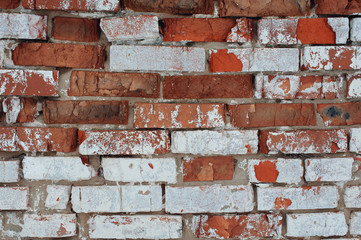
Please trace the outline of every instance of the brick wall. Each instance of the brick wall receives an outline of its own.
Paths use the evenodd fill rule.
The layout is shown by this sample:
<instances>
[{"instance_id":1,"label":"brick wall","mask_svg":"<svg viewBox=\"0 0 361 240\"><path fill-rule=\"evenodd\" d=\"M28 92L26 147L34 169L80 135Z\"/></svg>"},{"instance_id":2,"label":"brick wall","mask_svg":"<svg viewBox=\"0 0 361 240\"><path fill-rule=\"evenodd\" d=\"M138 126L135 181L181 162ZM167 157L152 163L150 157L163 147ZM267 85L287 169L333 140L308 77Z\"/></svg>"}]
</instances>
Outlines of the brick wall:
<instances>
[{"instance_id":1,"label":"brick wall","mask_svg":"<svg viewBox=\"0 0 361 240\"><path fill-rule=\"evenodd\" d=\"M166 0L0 0L0 239L51 239L55 238L78 239L265 239L361 239L361 31L361 2L357 0Z\"/></svg>"}]
</instances>

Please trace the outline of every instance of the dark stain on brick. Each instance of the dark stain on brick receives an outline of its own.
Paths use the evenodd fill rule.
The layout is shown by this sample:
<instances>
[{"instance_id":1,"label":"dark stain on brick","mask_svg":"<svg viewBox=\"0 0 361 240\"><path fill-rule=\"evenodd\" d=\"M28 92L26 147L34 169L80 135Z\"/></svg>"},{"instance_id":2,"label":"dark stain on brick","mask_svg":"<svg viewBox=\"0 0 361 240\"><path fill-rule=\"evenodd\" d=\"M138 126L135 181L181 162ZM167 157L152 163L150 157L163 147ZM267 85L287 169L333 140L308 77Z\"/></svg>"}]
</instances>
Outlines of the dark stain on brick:
<instances>
[{"instance_id":1,"label":"dark stain on brick","mask_svg":"<svg viewBox=\"0 0 361 240\"><path fill-rule=\"evenodd\" d=\"M327 116L332 118L339 117L342 115L342 111L341 109L334 106L329 107L331 108L326 109L326 112L325 113Z\"/></svg>"}]
</instances>

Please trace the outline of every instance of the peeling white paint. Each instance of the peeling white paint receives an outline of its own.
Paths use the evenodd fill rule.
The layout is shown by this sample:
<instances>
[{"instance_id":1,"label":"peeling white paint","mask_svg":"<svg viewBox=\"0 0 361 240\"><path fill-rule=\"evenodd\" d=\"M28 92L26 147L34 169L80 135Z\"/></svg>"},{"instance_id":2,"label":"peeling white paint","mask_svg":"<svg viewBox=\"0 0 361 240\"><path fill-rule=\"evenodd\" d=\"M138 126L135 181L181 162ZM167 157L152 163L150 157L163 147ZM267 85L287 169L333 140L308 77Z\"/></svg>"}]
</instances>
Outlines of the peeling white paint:
<instances>
[{"instance_id":1,"label":"peeling white paint","mask_svg":"<svg viewBox=\"0 0 361 240\"><path fill-rule=\"evenodd\" d=\"M351 19L351 26L350 37L351 41L356 42L361 42L361 18L355 18Z\"/></svg>"},{"instance_id":2,"label":"peeling white paint","mask_svg":"<svg viewBox=\"0 0 361 240\"><path fill-rule=\"evenodd\" d=\"M327 21L336 35L336 44L346 44L349 36L349 19L347 18L327 18Z\"/></svg>"},{"instance_id":3,"label":"peeling white paint","mask_svg":"<svg viewBox=\"0 0 361 240\"><path fill-rule=\"evenodd\" d=\"M352 152L361 153L361 128L351 128L350 131L350 139L349 146L350 152Z\"/></svg>"},{"instance_id":4,"label":"peeling white paint","mask_svg":"<svg viewBox=\"0 0 361 240\"><path fill-rule=\"evenodd\" d=\"M352 176L352 168L354 160L353 158L323 158L319 159L305 159L305 170L306 168L305 177L306 181L312 182L317 181L325 182L342 181L350 181Z\"/></svg>"},{"instance_id":5,"label":"peeling white paint","mask_svg":"<svg viewBox=\"0 0 361 240\"><path fill-rule=\"evenodd\" d=\"M61 210L66 209L69 201L70 195L71 186L69 185L48 185L46 191L47 191L47 195L45 203L45 207L50 209L54 209Z\"/></svg>"},{"instance_id":6,"label":"peeling white paint","mask_svg":"<svg viewBox=\"0 0 361 240\"><path fill-rule=\"evenodd\" d=\"M18 116L23 107L20 98L14 97L16 98L5 98L2 103L3 110L6 114L5 119L8 124L16 123L17 121Z\"/></svg>"},{"instance_id":7,"label":"peeling white paint","mask_svg":"<svg viewBox=\"0 0 361 240\"><path fill-rule=\"evenodd\" d=\"M298 23L298 19L278 19L266 18L258 21L258 40L260 44L283 45L292 45L298 43L296 33Z\"/></svg>"},{"instance_id":8,"label":"peeling white paint","mask_svg":"<svg viewBox=\"0 0 361 240\"><path fill-rule=\"evenodd\" d=\"M358 73L354 75L348 75L347 78L348 84L349 82L347 93L347 97L350 98L360 98L361 96L361 75Z\"/></svg>"}]
</instances>

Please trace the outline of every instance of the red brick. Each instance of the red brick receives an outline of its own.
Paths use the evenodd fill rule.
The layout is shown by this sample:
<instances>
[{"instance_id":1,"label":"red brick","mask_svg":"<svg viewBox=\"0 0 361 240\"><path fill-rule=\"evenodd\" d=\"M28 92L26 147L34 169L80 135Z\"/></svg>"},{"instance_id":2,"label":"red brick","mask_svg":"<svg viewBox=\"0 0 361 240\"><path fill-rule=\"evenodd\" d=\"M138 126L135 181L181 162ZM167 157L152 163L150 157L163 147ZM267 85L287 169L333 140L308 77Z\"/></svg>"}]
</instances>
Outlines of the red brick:
<instances>
[{"instance_id":1,"label":"red brick","mask_svg":"<svg viewBox=\"0 0 361 240\"><path fill-rule=\"evenodd\" d=\"M260 152L266 154L276 154L280 152L286 154L297 154L320 153L327 153L346 152L348 144L347 143L347 131L343 129L337 129L333 130L306 130L284 131L261 131L260 136Z\"/></svg>"},{"instance_id":2,"label":"red brick","mask_svg":"<svg viewBox=\"0 0 361 240\"><path fill-rule=\"evenodd\" d=\"M161 0L151 0L153 1L145 0L124 0L123 3L124 7L139 12L154 12L178 14L212 14L214 10L213 0L169 0L165 1Z\"/></svg>"},{"instance_id":3,"label":"red brick","mask_svg":"<svg viewBox=\"0 0 361 240\"><path fill-rule=\"evenodd\" d=\"M248 42L251 38L251 20L245 19L240 19L237 24L236 19L214 18L164 18L163 21L165 25L164 30L164 41L182 41L205 42ZM232 28L235 28L232 35Z\"/></svg>"},{"instance_id":4,"label":"red brick","mask_svg":"<svg viewBox=\"0 0 361 240\"><path fill-rule=\"evenodd\" d=\"M15 65L34 66L47 66L58 67L81 68L94 68L98 69L104 67L105 53L105 46L87 45L64 44L44 43L20 43L12 52L12 58Z\"/></svg>"},{"instance_id":5,"label":"red brick","mask_svg":"<svg viewBox=\"0 0 361 240\"><path fill-rule=\"evenodd\" d=\"M326 126L352 125L361 124L361 103L359 102L349 102L347 103L322 104L318 104L317 108L318 112L322 118Z\"/></svg>"},{"instance_id":6,"label":"red brick","mask_svg":"<svg viewBox=\"0 0 361 240\"><path fill-rule=\"evenodd\" d=\"M224 104L183 104L161 103L136 103L134 107L134 126L137 128L208 128L223 127L225 124L225 108Z\"/></svg>"},{"instance_id":7,"label":"red brick","mask_svg":"<svg viewBox=\"0 0 361 240\"><path fill-rule=\"evenodd\" d=\"M316 121L314 108L314 104L263 104L252 104L232 105L228 105L228 112L229 110L231 124L236 127L259 127L282 126L302 126L315 125Z\"/></svg>"},{"instance_id":8,"label":"red brick","mask_svg":"<svg viewBox=\"0 0 361 240\"><path fill-rule=\"evenodd\" d=\"M336 42L336 34L328 23L326 18L314 18L312 19L300 19L298 20L297 31L297 39L301 41L303 45L304 44L335 44Z\"/></svg>"},{"instance_id":9,"label":"red brick","mask_svg":"<svg viewBox=\"0 0 361 240\"><path fill-rule=\"evenodd\" d=\"M296 0L298 1L290 0L277 0L263 1L259 0L255 1L224 0L218 0L220 8L220 16L243 16L252 17L275 16L300 16L309 15L310 7L310 0Z\"/></svg>"},{"instance_id":10,"label":"red brick","mask_svg":"<svg viewBox=\"0 0 361 240\"><path fill-rule=\"evenodd\" d=\"M84 42L95 42L99 41L99 36L100 34L98 24L98 19L73 18L63 17L55 17L53 25L52 34L53 38L59 40L75 41Z\"/></svg>"},{"instance_id":11,"label":"red brick","mask_svg":"<svg viewBox=\"0 0 361 240\"><path fill-rule=\"evenodd\" d=\"M344 15L349 14L360 13L361 11L361 2L358 0L315 0L316 8L316 13L319 14L335 14Z\"/></svg>"},{"instance_id":12,"label":"red brick","mask_svg":"<svg viewBox=\"0 0 361 240\"><path fill-rule=\"evenodd\" d=\"M192 99L215 98L249 98L253 97L252 75L200 75L196 76L165 76L163 82L163 97L166 99Z\"/></svg>"},{"instance_id":13,"label":"red brick","mask_svg":"<svg viewBox=\"0 0 361 240\"><path fill-rule=\"evenodd\" d=\"M194 216L193 219L193 232L196 238L215 238L219 239L238 238L250 238L267 237L280 236L282 233L282 216L274 214L250 214L248 215L239 215L217 216L206 216L208 215Z\"/></svg>"},{"instance_id":14,"label":"red brick","mask_svg":"<svg viewBox=\"0 0 361 240\"><path fill-rule=\"evenodd\" d=\"M109 12L118 12L120 8L119 0L69 0L65 2L62 0L23 0L22 3L23 7L27 9L46 10L74 11L85 11L96 12L100 11Z\"/></svg>"},{"instance_id":15,"label":"red brick","mask_svg":"<svg viewBox=\"0 0 361 240\"><path fill-rule=\"evenodd\" d=\"M229 180L233 180L234 167L234 157L203 157L191 159L187 158L183 159L183 182L204 181Z\"/></svg>"},{"instance_id":16,"label":"red brick","mask_svg":"<svg viewBox=\"0 0 361 240\"><path fill-rule=\"evenodd\" d=\"M107 72L73 71L70 78L70 87L68 93L69 96L95 96L118 97L133 97L154 98L158 98L160 95L160 75L151 73L119 73Z\"/></svg>"},{"instance_id":17,"label":"red brick","mask_svg":"<svg viewBox=\"0 0 361 240\"><path fill-rule=\"evenodd\" d=\"M18 7L20 3L20 0L1 0L0 5L0 9L14 9Z\"/></svg>"},{"instance_id":18,"label":"red brick","mask_svg":"<svg viewBox=\"0 0 361 240\"><path fill-rule=\"evenodd\" d=\"M44 118L44 122L48 124L62 124L66 123L75 124L128 124L128 101L45 101L43 110Z\"/></svg>"},{"instance_id":19,"label":"red brick","mask_svg":"<svg viewBox=\"0 0 361 240\"><path fill-rule=\"evenodd\" d=\"M15 123L15 120L17 123L32 122L33 122L38 114L37 107L37 102L36 100L31 98L27 98L15 99L8 98L3 100L3 111L6 112L7 118L7 119L10 118L14 117L13 122L7 122L10 123ZM12 116L7 116L12 114L16 114Z\"/></svg>"}]
</instances>

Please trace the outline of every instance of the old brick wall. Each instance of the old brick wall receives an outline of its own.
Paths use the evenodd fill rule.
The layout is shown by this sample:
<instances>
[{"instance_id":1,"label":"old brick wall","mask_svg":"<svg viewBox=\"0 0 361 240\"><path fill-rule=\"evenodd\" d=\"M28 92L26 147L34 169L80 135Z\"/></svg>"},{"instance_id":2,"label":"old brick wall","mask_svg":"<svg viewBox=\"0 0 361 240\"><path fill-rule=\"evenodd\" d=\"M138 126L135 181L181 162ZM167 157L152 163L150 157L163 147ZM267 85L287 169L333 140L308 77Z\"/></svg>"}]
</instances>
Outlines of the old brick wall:
<instances>
[{"instance_id":1,"label":"old brick wall","mask_svg":"<svg viewBox=\"0 0 361 240\"><path fill-rule=\"evenodd\" d=\"M188 239L307 239L361 239L361 31L361 0L59 0L0 0L0 239Z\"/></svg>"}]
</instances>

